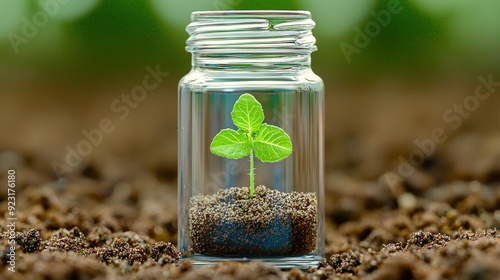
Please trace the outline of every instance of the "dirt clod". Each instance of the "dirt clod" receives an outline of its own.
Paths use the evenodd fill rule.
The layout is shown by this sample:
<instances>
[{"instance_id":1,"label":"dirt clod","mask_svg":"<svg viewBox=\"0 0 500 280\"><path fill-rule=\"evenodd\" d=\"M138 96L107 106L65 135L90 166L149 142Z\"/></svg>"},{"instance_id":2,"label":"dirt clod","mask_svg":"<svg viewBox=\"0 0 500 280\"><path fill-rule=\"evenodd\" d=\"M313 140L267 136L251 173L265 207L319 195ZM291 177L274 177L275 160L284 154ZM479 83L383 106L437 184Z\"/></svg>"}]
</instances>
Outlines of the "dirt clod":
<instances>
[{"instance_id":1,"label":"dirt clod","mask_svg":"<svg viewBox=\"0 0 500 280\"><path fill-rule=\"evenodd\" d=\"M33 253L39 251L41 246L41 242L42 240L40 234L40 230L31 228L33 229L30 229L26 232L21 232L17 234L16 239L15 239L17 244L21 246L22 251L26 253Z\"/></svg>"},{"instance_id":2,"label":"dirt clod","mask_svg":"<svg viewBox=\"0 0 500 280\"><path fill-rule=\"evenodd\" d=\"M179 259L180 255L179 253L173 244L169 242L160 241L153 244L151 248L151 252L150 257L154 260L158 262L165 263L176 263Z\"/></svg>"}]
</instances>

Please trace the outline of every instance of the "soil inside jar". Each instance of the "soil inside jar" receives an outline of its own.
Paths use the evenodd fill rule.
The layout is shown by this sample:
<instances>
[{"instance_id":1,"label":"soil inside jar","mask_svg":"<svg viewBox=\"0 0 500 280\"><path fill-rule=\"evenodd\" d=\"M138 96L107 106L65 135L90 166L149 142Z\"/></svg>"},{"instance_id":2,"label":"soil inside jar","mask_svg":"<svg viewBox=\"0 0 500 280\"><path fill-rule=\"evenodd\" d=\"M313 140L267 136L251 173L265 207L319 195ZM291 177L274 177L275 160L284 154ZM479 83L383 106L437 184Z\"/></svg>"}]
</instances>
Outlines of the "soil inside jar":
<instances>
[{"instance_id":1,"label":"soil inside jar","mask_svg":"<svg viewBox=\"0 0 500 280\"><path fill-rule=\"evenodd\" d=\"M308 254L316 248L318 219L317 210L317 198L315 193L292 192L288 193L270 189L264 186L256 186L254 198L249 198L249 189L245 187L237 187L221 190L213 195L202 195L191 198L189 213L189 231L191 246L194 252L206 255L223 256L294 256Z\"/></svg>"}]
</instances>

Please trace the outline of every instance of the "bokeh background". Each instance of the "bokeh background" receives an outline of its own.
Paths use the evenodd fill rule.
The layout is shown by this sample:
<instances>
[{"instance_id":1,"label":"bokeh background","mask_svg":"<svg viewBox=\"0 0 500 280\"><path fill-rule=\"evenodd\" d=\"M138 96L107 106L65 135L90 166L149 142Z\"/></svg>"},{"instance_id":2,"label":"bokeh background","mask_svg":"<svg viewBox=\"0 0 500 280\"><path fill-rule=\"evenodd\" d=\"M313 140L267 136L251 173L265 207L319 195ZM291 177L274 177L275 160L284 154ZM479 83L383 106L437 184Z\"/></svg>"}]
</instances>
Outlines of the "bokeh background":
<instances>
[{"instance_id":1,"label":"bokeh background","mask_svg":"<svg viewBox=\"0 0 500 280\"><path fill-rule=\"evenodd\" d=\"M319 50L312 55L313 70L324 79L326 87L326 188L346 197L353 196L343 204L327 204L338 220L347 219L351 208L357 203L355 194L342 190L343 186L354 182L358 188L375 196L389 171L398 174L398 168L418 147L414 142L431 137L434 129L441 128L447 136L445 143L435 143L435 149L416 165L409 176L399 176L409 189L416 192L458 179L472 179L491 184L500 180L500 86L494 85L488 99L461 115L455 109L481 84L478 78L500 82L500 2L495 0L342 1L338 0L147 0L135 1L81 0L0 0L0 164L3 174L8 167L20 168L20 186L45 183L60 187L76 184L85 193L85 186L98 186L103 193L122 190L133 199L130 185L140 186L157 185L174 195L177 177L177 82L190 68L190 54L185 51L186 26L190 21L190 12L197 10L240 9L310 9L317 24L314 30ZM109 119L114 129L102 137L85 155L75 159L64 179L59 179L53 163L67 164L67 158L87 137L85 133L99 128L103 119ZM169 74L142 100L131 105L122 98L143 82L149 67ZM389 11L392 5L397 9L383 25L376 19ZM127 105L128 113L113 111L113 104ZM453 123L443 116L449 110L454 111L448 116L459 117ZM171 195L167 202L175 209L176 197ZM346 57L347 44L357 50ZM360 33L367 37L360 43Z\"/></svg>"}]
</instances>

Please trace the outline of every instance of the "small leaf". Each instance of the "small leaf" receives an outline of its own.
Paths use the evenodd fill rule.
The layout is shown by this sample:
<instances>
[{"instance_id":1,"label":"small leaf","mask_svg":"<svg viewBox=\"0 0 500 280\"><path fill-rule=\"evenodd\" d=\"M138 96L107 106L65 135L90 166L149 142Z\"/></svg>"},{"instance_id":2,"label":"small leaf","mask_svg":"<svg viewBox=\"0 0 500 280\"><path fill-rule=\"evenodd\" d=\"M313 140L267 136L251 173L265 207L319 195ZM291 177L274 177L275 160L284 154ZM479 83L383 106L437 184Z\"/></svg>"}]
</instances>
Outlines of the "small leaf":
<instances>
[{"instance_id":1,"label":"small leaf","mask_svg":"<svg viewBox=\"0 0 500 280\"><path fill-rule=\"evenodd\" d=\"M210 149L213 154L223 157L233 159L240 159L246 156L250 155L252 147L247 135L235 131L231 129L222 129L214 138L210 146Z\"/></svg>"},{"instance_id":2,"label":"small leaf","mask_svg":"<svg viewBox=\"0 0 500 280\"><path fill-rule=\"evenodd\" d=\"M262 107L260 103L251 94L245 93L239 97L234 106L233 110L231 114L234 124L241 130L248 133L248 132L252 133L258 131L264 119L264 115Z\"/></svg>"},{"instance_id":3,"label":"small leaf","mask_svg":"<svg viewBox=\"0 0 500 280\"><path fill-rule=\"evenodd\" d=\"M254 146L255 154L257 158L264 162L276 162L281 160L287 157L291 154L292 150L292 144L289 136L285 132L285 131L278 127L271 125L263 123L254 141Z\"/></svg>"}]
</instances>

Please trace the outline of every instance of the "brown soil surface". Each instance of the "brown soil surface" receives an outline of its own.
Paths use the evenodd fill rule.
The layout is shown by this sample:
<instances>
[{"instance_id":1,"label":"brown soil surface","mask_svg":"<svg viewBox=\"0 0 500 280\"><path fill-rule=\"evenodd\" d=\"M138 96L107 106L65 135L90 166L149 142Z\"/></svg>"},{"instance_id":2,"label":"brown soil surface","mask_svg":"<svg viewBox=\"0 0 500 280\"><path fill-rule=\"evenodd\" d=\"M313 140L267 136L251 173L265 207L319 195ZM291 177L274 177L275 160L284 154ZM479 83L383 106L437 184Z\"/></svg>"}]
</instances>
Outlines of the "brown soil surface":
<instances>
[{"instance_id":1,"label":"brown soil surface","mask_svg":"<svg viewBox=\"0 0 500 280\"><path fill-rule=\"evenodd\" d=\"M500 96L494 95L463 119L457 129L443 118L443 113L474 92L474 87L451 86L451 81L446 87L422 92L402 90L383 84L372 86L369 91L343 94L341 89L327 96L325 154L326 257L319 266L306 271L295 269L286 272L258 262L246 264L229 263L199 268L192 267L189 262L178 263L178 254L172 246L177 240L176 143L176 97L161 90L151 94L123 121L113 117L108 105L131 88L86 92L84 88L77 99L64 93L58 96L29 94L40 89L7 89L0 99L0 129L5 137L0 138L0 208L1 222L0 257L0 279L342 279L499 279L500 234L495 228L500 228L500 112ZM63 179L58 179L50 164L55 161L64 162L67 145L74 147L84 138L81 131L96 128L103 117L111 117L116 127L76 168ZM8 272L7 209L6 172L8 168L16 168L16 273ZM448 137L409 172L403 176L398 170L417 147L414 141L429 138L435 128L442 128Z\"/></svg>"}]
</instances>

